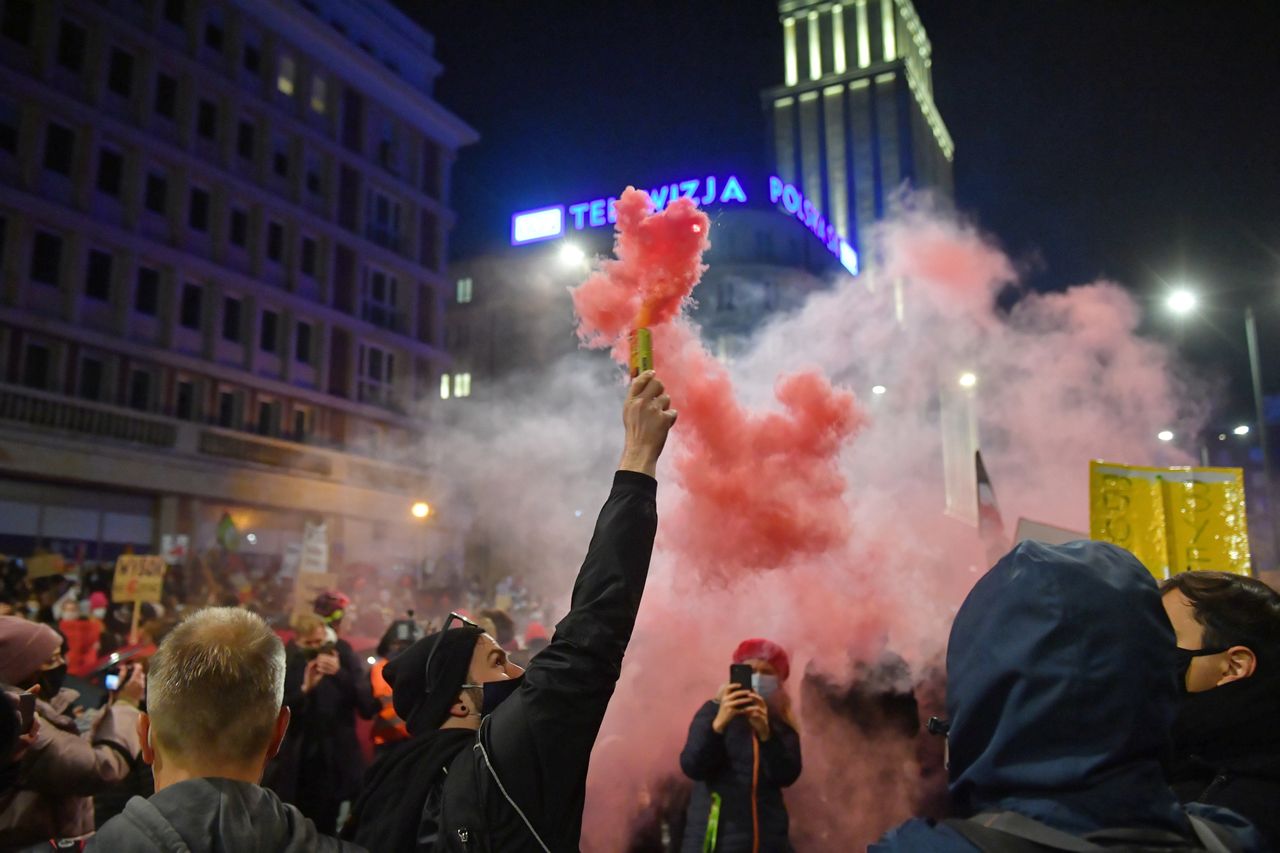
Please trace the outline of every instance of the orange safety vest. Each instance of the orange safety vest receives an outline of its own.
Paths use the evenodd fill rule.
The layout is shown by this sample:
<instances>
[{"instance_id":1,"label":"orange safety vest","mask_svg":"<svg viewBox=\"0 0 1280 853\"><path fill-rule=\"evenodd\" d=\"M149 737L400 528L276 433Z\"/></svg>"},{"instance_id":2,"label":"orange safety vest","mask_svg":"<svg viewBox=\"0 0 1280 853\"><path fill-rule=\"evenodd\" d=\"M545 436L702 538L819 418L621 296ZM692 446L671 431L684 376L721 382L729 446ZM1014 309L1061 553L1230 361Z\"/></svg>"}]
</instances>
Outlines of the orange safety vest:
<instances>
[{"instance_id":1,"label":"orange safety vest","mask_svg":"<svg viewBox=\"0 0 1280 853\"><path fill-rule=\"evenodd\" d=\"M375 746L380 746L410 739L405 722L397 716L392 703L392 690L382 674L388 661L384 658L378 660L371 670L370 677L373 695L382 704L378 714L373 721L372 732L372 740Z\"/></svg>"}]
</instances>

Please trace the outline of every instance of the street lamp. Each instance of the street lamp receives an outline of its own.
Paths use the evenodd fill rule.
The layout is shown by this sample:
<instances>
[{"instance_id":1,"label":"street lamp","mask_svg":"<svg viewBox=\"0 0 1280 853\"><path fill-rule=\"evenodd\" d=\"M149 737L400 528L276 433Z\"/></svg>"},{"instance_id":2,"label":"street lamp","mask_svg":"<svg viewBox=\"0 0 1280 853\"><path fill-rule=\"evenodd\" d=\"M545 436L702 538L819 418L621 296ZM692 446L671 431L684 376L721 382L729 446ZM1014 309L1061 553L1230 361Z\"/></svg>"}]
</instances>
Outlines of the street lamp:
<instances>
[{"instance_id":1,"label":"street lamp","mask_svg":"<svg viewBox=\"0 0 1280 853\"><path fill-rule=\"evenodd\" d=\"M431 507L426 502L418 501L413 504L411 508L411 513L415 518L424 519L430 515Z\"/></svg>"},{"instance_id":2,"label":"street lamp","mask_svg":"<svg viewBox=\"0 0 1280 853\"><path fill-rule=\"evenodd\" d=\"M1178 316L1188 315L1198 307L1199 299L1195 292L1188 288L1182 287L1174 290L1167 295L1165 303L1169 311Z\"/></svg>"},{"instance_id":3,"label":"street lamp","mask_svg":"<svg viewBox=\"0 0 1280 853\"><path fill-rule=\"evenodd\" d=\"M886 386L882 385L876 385L871 388L873 394L877 396L883 395L888 392Z\"/></svg>"},{"instance_id":4,"label":"street lamp","mask_svg":"<svg viewBox=\"0 0 1280 853\"><path fill-rule=\"evenodd\" d=\"M1176 435L1170 430L1165 429L1157 433L1157 438L1163 442L1172 442Z\"/></svg>"},{"instance_id":5,"label":"street lamp","mask_svg":"<svg viewBox=\"0 0 1280 853\"><path fill-rule=\"evenodd\" d=\"M566 243L559 249L559 259L562 265L569 267L579 267L585 260L585 253L581 248L572 243Z\"/></svg>"},{"instance_id":6,"label":"street lamp","mask_svg":"<svg viewBox=\"0 0 1280 853\"><path fill-rule=\"evenodd\" d=\"M1233 433L1237 436L1247 436L1250 432L1250 426L1241 424L1233 429Z\"/></svg>"},{"instance_id":7,"label":"street lamp","mask_svg":"<svg viewBox=\"0 0 1280 853\"><path fill-rule=\"evenodd\" d=\"M964 388L972 388L976 386L978 380L976 375L972 372L965 372L960 375L958 381L960 386Z\"/></svg>"}]
</instances>

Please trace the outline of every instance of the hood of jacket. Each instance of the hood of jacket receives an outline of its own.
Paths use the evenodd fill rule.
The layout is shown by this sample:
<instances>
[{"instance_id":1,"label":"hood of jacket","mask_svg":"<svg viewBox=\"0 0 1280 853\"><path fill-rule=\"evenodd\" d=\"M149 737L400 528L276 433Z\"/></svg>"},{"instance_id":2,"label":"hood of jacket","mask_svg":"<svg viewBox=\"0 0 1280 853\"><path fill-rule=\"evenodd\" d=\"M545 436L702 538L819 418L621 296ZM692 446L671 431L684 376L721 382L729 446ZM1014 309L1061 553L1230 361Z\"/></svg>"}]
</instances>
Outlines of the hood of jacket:
<instances>
[{"instance_id":1,"label":"hood of jacket","mask_svg":"<svg viewBox=\"0 0 1280 853\"><path fill-rule=\"evenodd\" d=\"M1080 833L1102 828L1147 826L1184 830L1187 826L1176 799L1161 776L1160 758L1166 754L1178 698L1175 639L1154 578L1130 552L1108 543L1083 541L1057 546L1028 541L1019 544L975 585L954 619L947 655L951 797L961 814L998 810L1017 811L1064 830Z\"/></svg>"},{"instance_id":2,"label":"hood of jacket","mask_svg":"<svg viewBox=\"0 0 1280 853\"><path fill-rule=\"evenodd\" d=\"M360 851L352 845L339 846L338 840L319 835L314 825L292 806L284 803L270 790L249 783L219 778L201 778L185 781L165 788L148 799L137 797L129 801L123 812L106 823L94 838L91 849L125 853L218 853L241 850L258 850L276 853L301 853L318 850Z\"/></svg>"}]
</instances>

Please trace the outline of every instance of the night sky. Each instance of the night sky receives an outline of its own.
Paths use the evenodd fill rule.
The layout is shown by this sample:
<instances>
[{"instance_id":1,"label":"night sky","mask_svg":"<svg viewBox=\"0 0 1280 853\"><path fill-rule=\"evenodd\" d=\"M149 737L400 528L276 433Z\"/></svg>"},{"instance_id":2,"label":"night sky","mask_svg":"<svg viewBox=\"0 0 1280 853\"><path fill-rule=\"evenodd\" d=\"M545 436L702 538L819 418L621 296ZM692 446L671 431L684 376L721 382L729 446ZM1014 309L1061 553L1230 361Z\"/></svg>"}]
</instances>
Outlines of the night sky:
<instances>
[{"instance_id":1,"label":"night sky","mask_svg":"<svg viewBox=\"0 0 1280 853\"><path fill-rule=\"evenodd\" d=\"M914 0L934 47L935 100L956 142L956 204L1012 254L1033 288L1054 289L1100 277L1113 277L1152 300L1173 280L1194 281L1212 307L1180 333L1164 317L1153 317L1150 333L1181 340L1187 357L1233 376L1227 416L1247 413L1248 388L1240 312L1248 300L1259 306L1267 391L1280 391L1280 309L1280 7L1274 0L983 0ZM453 202L461 218L452 238L455 258L505 244L512 210L618 192L624 184L733 169L757 173L768 170L767 125L758 93L782 80L781 30L774 0L539 0L397 0L435 36L437 55L447 68L437 87L437 98L479 130L483 141L461 153L454 175Z\"/></svg>"}]
</instances>

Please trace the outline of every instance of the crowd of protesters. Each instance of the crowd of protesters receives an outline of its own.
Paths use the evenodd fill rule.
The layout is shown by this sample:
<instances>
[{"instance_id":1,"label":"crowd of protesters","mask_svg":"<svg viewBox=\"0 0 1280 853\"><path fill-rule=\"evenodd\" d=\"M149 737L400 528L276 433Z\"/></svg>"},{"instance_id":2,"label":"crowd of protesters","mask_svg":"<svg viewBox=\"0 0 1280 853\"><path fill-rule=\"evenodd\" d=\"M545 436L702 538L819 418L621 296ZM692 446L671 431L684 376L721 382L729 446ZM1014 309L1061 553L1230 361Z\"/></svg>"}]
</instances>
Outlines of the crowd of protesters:
<instances>
[{"instance_id":1,"label":"crowd of protesters","mask_svg":"<svg viewBox=\"0 0 1280 853\"><path fill-rule=\"evenodd\" d=\"M269 579L228 586L206 565L177 574L162 603L148 604L133 637L130 606L112 605L109 574L24 582L8 573L0 619L0 850L85 849L104 851L569 851L579 849L588 763L636 622L656 530L656 464L676 415L660 381L648 372L634 381L623 406L624 451L573 589L570 610L554 627L513 578L497 594L507 608L485 607L467 593L398 595L331 589L291 613L283 586ZM631 828L631 850L695 853L786 853L794 848L787 790L804 774L805 712L819 708L871 733L938 743L939 762L920 761L920 817L891 830L869 848L875 851L1209 850L1254 853L1280 847L1280 594L1254 578L1215 572L1186 572L1160 585L1128 551L1096 541L1057 546L1023 541L978 581L956 614L935 690L888 650L846 685L810 669L793 676L789 651L773 640L754 636L725 651L728 678L674 713L693 715L683 748L671 761L682 771L646 796L647 820ZM854 849L828 836L823 849ZM930 800L930 773L944 792Z\"/></svg>"}]
</instances>

